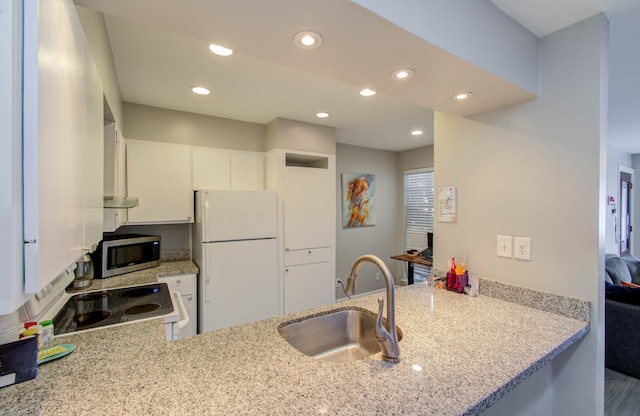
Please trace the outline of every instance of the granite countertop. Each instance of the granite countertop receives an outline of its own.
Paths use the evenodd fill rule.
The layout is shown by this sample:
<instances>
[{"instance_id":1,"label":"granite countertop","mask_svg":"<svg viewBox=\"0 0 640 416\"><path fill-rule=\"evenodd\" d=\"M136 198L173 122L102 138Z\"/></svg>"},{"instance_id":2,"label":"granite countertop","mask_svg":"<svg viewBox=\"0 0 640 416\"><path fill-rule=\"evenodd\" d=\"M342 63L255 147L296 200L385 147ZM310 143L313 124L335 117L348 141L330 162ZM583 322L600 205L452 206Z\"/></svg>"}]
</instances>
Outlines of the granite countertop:
<instances>
[{"instance_id":1,"label":"granite countertop","mask_svg":"<svg viewBox=\"0 0 640 416\"><path fill-rule=\"evenodd\" d=\"M161 261L159 266L101 279L92 279L90 286L75 290L67 290L72 294L96 290L111 289L126 286L146 284L157 282L159 277L184 275L185 274L195 274L199 273L197 266L190 260L175 260L171 261Z\"/></svg>"},{"instance_id":2,"label":"granite countertop","mask_svg":"<svg viewBox=\"0 0 640 416\"><path fill-rule=\"evenodd\" d=\"M53 343L73 343L78 347L72 354L39 367L39 376L34 380L0 389L0 414L23 415L93 414L234 415L270 414L275 415L327 414L336 415L406 414L445 415L478 414L498 400L518 383L553 359L588 332L590 323L483 295L474 298L420 284L396 288L396 322L404 334L400 342L401 362L394 365L382 361L379 354L351 363L334 363L316 360L297 351L279 336L277 329L279 324L307 315L347 306L358 306L376 312L378 293L315 309L225 329L171 342L165 342L162 320L154 320L58 338Z\"/></svg>"}]
</instances>

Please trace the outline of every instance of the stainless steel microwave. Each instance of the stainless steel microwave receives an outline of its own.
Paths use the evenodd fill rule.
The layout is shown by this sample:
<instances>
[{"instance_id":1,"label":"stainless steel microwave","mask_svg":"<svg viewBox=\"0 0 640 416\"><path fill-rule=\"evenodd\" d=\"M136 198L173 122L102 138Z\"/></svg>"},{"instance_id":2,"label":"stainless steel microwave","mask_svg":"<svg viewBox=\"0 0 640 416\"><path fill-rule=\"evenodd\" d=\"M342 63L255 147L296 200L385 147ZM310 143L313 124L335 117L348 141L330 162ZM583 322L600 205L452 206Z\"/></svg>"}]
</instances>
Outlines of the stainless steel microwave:
<instances>
[{"instance_id":1,"label":"stainless steel microwave","mask_svg":"<svg viewBox=\"0 0 640 416\"><path fill-rule=\"evenodd\" d=\"M92 256L96 278L105 278L148 268L158 266L160 261L160 248L161 236L154 235L122 234L106 237L99 244Z\"/></svg>"}]
</instances>

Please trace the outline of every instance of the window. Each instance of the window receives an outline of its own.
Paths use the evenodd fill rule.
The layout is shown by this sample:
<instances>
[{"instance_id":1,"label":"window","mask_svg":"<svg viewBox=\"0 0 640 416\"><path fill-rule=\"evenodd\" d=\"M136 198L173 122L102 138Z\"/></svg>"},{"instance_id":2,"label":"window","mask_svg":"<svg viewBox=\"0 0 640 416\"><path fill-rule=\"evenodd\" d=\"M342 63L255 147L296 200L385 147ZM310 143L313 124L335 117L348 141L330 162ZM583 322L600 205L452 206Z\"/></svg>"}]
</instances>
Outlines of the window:
<instances>
[{"instance_id":1,"label":"window","mask_svg":"<svg viewBox=\"0 0 640 416\"><path fill-rule=\"evenodd\" d=\"M427 246L428 233L433 233L434 215L434 174L432 168L405 170L404 181L405 230L405 250L410 249L424 250ZM414 274L416 281L426 280L430 273L429 267L416 264Z\"/></svg>"}]
</instances>

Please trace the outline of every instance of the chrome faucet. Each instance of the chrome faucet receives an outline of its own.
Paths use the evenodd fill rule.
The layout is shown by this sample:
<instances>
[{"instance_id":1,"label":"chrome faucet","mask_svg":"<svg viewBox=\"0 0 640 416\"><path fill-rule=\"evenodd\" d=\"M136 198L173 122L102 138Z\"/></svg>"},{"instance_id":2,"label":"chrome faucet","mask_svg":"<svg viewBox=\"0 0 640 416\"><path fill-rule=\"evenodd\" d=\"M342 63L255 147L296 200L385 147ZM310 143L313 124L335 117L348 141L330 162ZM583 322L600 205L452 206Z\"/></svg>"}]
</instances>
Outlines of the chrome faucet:
<instances>
[{"instance_id":1,"label":"chrome faucet","mask_svg":"<svg viewBox=\"0 0 640 416\"><path fill-rule=\"evenodd\" d=\"M387 327L390 329L385 328L382 322L382 317L384 306L384 302L383 298L378 298L378 305L379 305L375 330L376 336L376 340L380 346L383 360L393 363L399 362L399 357L400 353L398 343L398 339L395 321L395 302L394 298L395 288L392 274L384 262L376 256L369 254L358 257L354 263L344 292L350 295L355 294L355 289L358 270L363 263L368 262L372 263L378 267L383 274L385 279L387 295Z\"/></svg>"}]
</instances>

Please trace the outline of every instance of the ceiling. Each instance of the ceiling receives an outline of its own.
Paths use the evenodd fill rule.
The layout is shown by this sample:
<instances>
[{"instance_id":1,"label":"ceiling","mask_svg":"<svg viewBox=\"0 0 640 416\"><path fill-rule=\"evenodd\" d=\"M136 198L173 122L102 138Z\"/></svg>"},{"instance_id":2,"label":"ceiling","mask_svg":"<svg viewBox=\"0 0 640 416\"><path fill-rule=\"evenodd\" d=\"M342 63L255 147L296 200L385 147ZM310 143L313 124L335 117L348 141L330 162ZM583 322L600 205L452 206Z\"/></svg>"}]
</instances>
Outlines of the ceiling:
<instances>
[{"instance_id":1,"label":"ceiling","mask_svg":"<svg viewBox=\"0 0 640 416\"><path fill-rule=\"evenodd\" d=\"M326 0L319 2L296 0L247 1L209 0L183 0L179 2L164 2L160 8L156 0L76 0L77 4L103 12L110 39L118 81L124 101L263 124L280 117L336 127L337 142L346 144L397 151L433 144L433 109L463 116L475 114L536 98L533 94L420 39L350 1ZM496 5L536 35L541 36L592 15L614 3L622 7L627 0L608 1L586 0L492 0ZM295 47L291 40L296 32L311 28L323 34L324 42L319 49L303 50ZM235 50L231 57L220 57L208 52L207 45L213 40ZM627 117L628 108L613 101L610 110L622 107L618 121L624 131L634 126L635 119ZM412 79L402 81L392 80L390 73L400 67L412 67L417 73ZM455 103L450 96L461 91L474 91L473 100ZM213 92L207 96L196 96L188 90L192 85L204 85ZM357 93L366 86L379 92L374 97L362 97ZM640 138L635 149L626 143L617 146L632 153L640 153ZM314 117L320 110L332 115L325 120ZM614 11L609 11L612 22L611 37L614 42ZM425 134L415 137L409 134L419 128ZM612 45L612 75L615 62ZM625 93L627 103L634 98ZM610 122L610 132L617 128ZM553 10L544 15L540 10Z\"/></svg>"},{"instance_id":2,"label":"ceiling","mask_svg":"<svg viewBox=\"0 0 640 416\"><path fill-rule=\"evenodd\" d=\"M610 20L609 65L608 129L608 143L632 154L640 154L640 1L636 0L490 0L499 8L533 33L541 37L601 12L605 13Z\"/></svg>"}]
</instances>

